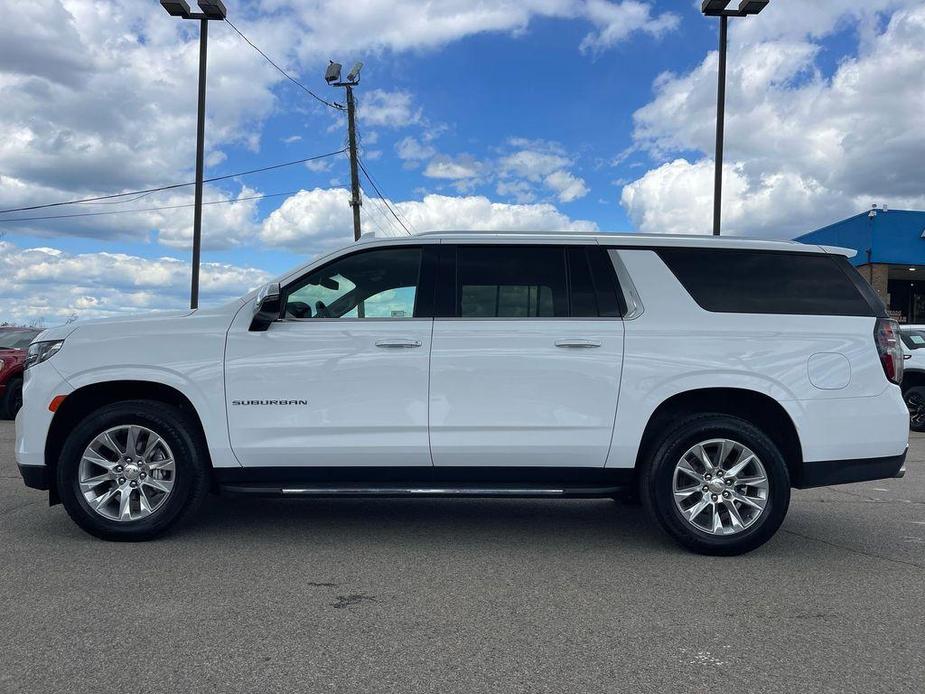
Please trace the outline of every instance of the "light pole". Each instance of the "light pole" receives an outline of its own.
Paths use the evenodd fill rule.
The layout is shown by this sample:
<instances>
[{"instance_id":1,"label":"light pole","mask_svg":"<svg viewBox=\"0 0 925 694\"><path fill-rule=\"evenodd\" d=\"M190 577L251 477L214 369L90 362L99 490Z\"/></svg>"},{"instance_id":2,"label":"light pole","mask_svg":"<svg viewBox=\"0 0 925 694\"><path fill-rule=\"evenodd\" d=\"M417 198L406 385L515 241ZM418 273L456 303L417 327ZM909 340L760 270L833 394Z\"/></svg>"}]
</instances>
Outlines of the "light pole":
<instances>
[{"instance_id":1,"label":"light pole","mask_svg":"<svg viewBox=\"0 0 925 694\"><path fill-rule=\"evenodd\" d=\"M362 204L359 180L355 111L355 102L352 89L359 84L359 75L364 63L360 62L355 64L345 80L341 80L342 65L331 61L325 73L325 81L332 86L345 88L346 94L348 121L348 141L351 171L351 184L352 196L350 204L353 210L353 221L355 242L359 240L361 236L360 208Z\"/></svg>"},{"instance_id":2,"label":"light pole","mask_svg":"<svg viewBox=\"0 0 925 694\"><path fill-rule=\"evenodd\" d=\"M208 27L208 21L223 21L227 13L221 0L198 0L201 13L192 13L186 0L161 0L161 4L171 16L200 21L200 44L199 67L196 172L191 282L190 309L197 309L199 300L199 286L204 162L204 148Z\"/></svg>"},{"instance_id":3,"label":"light pole","mask_svg":"<svg viewBox=\"0 0 925 694\"><path fill-rule=\"evenodd\" d=\"M725 108L728 21L729 17L744 17L758 14L769 4L769 0L741 0L737 10L726 9L732 0L703 0L702 13L707 16L720 17L719 61L716 136L713 236L721 236L721 219L723 172Z\"/></svg>"}]
</instances>

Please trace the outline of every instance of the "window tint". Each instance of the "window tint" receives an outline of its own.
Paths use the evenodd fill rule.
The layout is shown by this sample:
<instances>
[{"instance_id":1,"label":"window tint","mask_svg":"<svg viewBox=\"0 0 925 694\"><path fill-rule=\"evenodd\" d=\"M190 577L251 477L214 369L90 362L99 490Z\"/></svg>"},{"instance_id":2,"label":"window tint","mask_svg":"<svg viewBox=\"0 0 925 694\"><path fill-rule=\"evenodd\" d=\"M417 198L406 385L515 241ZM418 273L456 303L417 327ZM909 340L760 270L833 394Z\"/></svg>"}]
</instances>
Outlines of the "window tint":
<instances>
[{"instance_id":1,"label":"window tint","mask_svg":"<svg viewBox=\"0 0 925 694\"><path fill-rule=\"evenodd\" d=\"M414 316L421 262L421 248L402 247L374 250L353 254L333 262L299 280L287 290L286 317L300 319L321 318L410 318Z\"/></svg>"},{"instance_id":2,"label":"window tint","mask_svg":"<svg viewBox=\"0 0 925 694\"><path fill-rule=\"evenodd\" d=\"M901 329L900 335L903 342L906 347L911 350L925 348L925 332L918 330L911 330Z\"/></svg>"},{"instance_id":3,"label":"window tint","mask_svg":"<svg viewBox=\"0 0 925 694\"><path fill-rule=\"evenodd\" d=\"M457 315L466 318L541 318L568 317L569 311L564 248L551 246L459 246L457 254Z\"/></svg>"},{"instance_id":4,"label":"window tint","mask_svg":"<svg viewBox=\"0 0 925 694\"><path fill-rule=\"evenodd\" d=\"M848 271L854 272L845 259L836 256L754 251L662 248L657 252L699 305L708 311L743 313L863 316L874 316L875 312L856 286Z\"/></svg>"},{"instance_id":5,"label":"window tint","mask_svg":"<svg viewBox=\"0 0 925 694\"><path fill-rule=\"evenodd\" d=\"M589 266L587 248L579 246L567 248L570 287L571 317L595 317L599 315L597 297Z\"/></svg>"}]
</instances>

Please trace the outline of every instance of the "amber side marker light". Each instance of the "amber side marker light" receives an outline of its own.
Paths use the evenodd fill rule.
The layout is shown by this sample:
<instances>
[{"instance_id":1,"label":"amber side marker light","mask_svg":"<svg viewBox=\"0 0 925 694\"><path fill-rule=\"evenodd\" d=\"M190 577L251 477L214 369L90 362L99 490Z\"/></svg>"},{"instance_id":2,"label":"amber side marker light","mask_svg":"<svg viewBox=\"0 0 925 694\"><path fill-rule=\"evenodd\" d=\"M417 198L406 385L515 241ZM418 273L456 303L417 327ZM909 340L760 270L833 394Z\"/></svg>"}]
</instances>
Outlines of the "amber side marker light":
<instances>
[{"instance_id":1,"label":"amber side marker light","mask_svg":"<svg viewBox=\"0 0 925 694\"><path fill-rule=\"evenodd\" d=\"M67 396L65 395L58 395L52 399L48 407L49 411L56 412Z\"/></svg>"}]
</instances>

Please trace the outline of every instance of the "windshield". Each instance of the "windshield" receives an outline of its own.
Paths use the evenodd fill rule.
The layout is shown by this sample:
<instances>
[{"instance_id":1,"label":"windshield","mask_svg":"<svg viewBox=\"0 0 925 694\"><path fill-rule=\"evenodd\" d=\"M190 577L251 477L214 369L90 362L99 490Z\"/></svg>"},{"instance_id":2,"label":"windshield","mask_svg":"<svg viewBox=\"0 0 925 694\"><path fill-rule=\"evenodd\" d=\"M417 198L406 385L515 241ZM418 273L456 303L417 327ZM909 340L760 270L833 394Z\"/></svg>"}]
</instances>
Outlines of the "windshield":
<instances>
[{"instance_id":1,"label":"windshield","mask_svg":"<svg viewBox=\"0 0 925 694\"><path fill-rule=\"evenodd\" d=\"M38 333L34 331L18 331L4 330L0 329L0 349L27 349L29 345Z\"/></svg>"},{"instance_id":2,"label":"windshield","mask_svg":"<svg viewBox=\"0 0 925 694\"><path fill-rule=\"evenodd\" d=\"M911 350L925 348L925 330L903 330L900 334L903 342L906 348Z\"/></svg>"}]
</instances>

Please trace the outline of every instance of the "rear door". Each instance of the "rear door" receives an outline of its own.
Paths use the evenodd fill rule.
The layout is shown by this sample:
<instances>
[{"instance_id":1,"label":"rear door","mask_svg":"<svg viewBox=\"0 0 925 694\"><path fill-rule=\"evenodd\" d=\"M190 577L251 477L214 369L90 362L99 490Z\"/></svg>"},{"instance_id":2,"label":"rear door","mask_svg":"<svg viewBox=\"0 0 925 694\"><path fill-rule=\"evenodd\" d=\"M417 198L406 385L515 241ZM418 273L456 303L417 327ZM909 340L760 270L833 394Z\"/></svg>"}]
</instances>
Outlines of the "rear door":
<instances>
[{"instance_id":1,"label":"rear door","mask_svg":"<svg viewBox=\"0 0 925 694\"><path fill-rule=\"evenodd\" d=\"M546 467L603 467L611 443L623 358L623 329L613 268L601 247L594 245L459 244L442 246L432 349L429 420L432 453L435 466Z\"/></svg>"}]
</instances>

